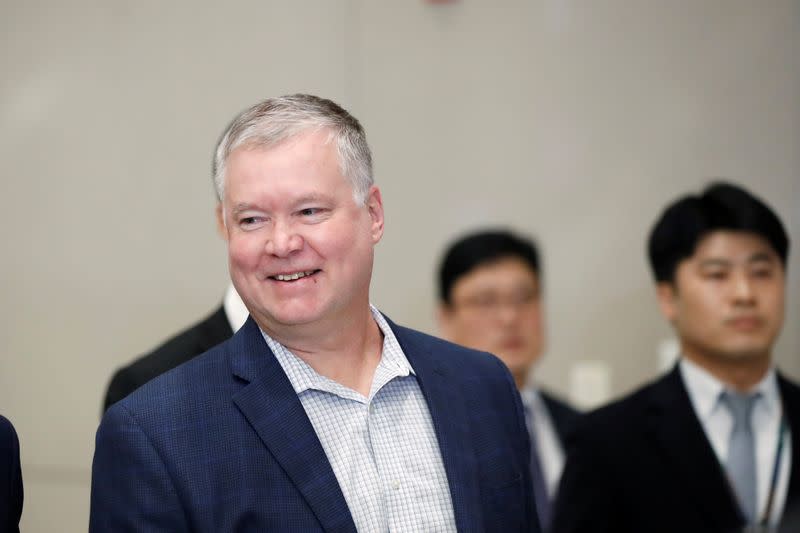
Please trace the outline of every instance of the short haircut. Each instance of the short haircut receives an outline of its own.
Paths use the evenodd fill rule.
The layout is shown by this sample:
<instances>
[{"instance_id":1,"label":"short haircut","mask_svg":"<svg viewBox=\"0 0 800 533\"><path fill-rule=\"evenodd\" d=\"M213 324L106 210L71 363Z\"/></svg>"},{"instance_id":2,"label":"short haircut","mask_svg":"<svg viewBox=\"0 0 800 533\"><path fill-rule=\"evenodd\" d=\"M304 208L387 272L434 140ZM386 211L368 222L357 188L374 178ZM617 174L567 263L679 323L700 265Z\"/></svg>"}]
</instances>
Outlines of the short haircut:
<instances>
[{"instance_id":1,"label":"short haircut","mask_svg":"<svg viewBox=\"0 0 800 533\"><path fill-rule=\"evenodd\" d=\"M213 165L213 178L217 197L221 201L224 195L226 164L231 153L238 148L259 148L266 149L305 132L327 129L330 133L329 141L335 141L341 173L351 181L356 202L363 205L373 183L372 158L364 130L359 121L333 101L306 94L294 94L265 100L243 111L230 123L217 144Z\"/></svg>"},{"instance_id":2,"label":"short haircut","mask_svg":"<svg viewBox=\"0 0 800 533\"><path fill-rule=\"evenodd\" d=\"M459 279L479 267L507 258L518 258L528 265L536 276L540 277L540 269L539 256L535 243L531 240L520 237L506 230L491 230L468 234L460 238L449 246L444 255L439 270L439 299L446 304L451 304L452 288Z\"/></svg>"},{"instance_id":3,"label":"short haircut","mask_svg":"<svg viewBox=\"0 0 800 533\"><path fill-rule=\"evenodd\" d=\"M673 283L676 270L680 262L692 256L700 240L710 233L716 231L731 231L752 233L766 240L774 250L785 268L789 246L789 239L780 219L764 202L741 187L723 182L714 182L698 195L687 195L680 198L664 210L651 231L647 250L655 281Z\"/></svg>"}]
</instances>

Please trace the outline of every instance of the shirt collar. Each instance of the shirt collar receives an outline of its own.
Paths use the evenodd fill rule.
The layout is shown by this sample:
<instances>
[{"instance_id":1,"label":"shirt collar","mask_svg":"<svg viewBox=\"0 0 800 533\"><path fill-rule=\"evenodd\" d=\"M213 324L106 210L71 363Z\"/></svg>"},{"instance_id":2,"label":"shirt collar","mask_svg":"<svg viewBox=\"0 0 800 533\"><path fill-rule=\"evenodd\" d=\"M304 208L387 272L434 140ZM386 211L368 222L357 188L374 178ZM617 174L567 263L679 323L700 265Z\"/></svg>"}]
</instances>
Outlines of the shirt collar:
<instances>
[{"instance_id":1,"label":"shirt collar","mask_svg":"<svg viewBox=\"0 0 800 533\"><path fill-rule=\"evenodd\" d=\"M265 341L273 353L286 374L295 391L298 395L306 390L314 389L332 393L344 397L360 399L360 394L318 373L308 364L262 330L260 330ZM384 336L380 363L379 367L383 367L395 376L407 376L415 373L386 320L377 308L370 304L370 308L373 318Z\"/></svg>"},{"instance_id":2,"label":"shirt collar","mask_svg":"<svg viewBox=\"0 0 800 533\"><path fill-rule=\"evenodd\" d=\"M725 384L706 370L685 357L681 357L679 364L679 369L690 397L701 420L706 420L711 416L718 404L721 393L728 388ZM775 369L771 367L762 380L752 388L751 392L759 392L761 396L759 402L772 414L780 405Z\"/></svg>"},{"instance_id":3,"label":"shirt collar","mask_svg":"<svg viewBox=\"0 0 800 533\"><path fill-rule=\"evenodd\" d=\"M229 284L224 297L223 304L225 314L233 332L237 332L244 324L249 316L249 312L232 284Z\"/></svg>"}]
</instances>

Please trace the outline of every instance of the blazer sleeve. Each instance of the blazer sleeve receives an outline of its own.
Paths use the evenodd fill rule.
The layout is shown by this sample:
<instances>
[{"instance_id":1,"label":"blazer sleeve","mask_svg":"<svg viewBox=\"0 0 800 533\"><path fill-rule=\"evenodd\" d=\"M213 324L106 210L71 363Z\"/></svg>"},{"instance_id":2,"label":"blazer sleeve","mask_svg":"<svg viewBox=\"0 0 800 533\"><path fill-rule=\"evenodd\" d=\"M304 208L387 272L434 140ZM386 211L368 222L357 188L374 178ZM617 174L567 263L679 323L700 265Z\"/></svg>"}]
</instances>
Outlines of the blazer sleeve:
<instances>
[{"instance_id":1,"label":"blazer sleeve","mask_svg":"<svg viewBox=\"0 0 800 533\"><path fill-rule=\"evenodd\" d=\"M593 438L591 428L582 427L573 433L568 442L566 463L557 493L550 533L613 533L626 530L618 522L615 511L619 505L625 505L625 502L614 501L621 496L614 487L616 479L599 438Z\"/></svg>"},{"instance_id":2,"label":"blazer sleeve","mask_svg":"<svg viewBox=\"0 0 800 533\"><path fill-rule=\"evenodd\" d=\"M105 415L97 432L92 472L90 521L89 532L133 532L137 531L160 532L181 532L190 530L185 514L166 464L132 414L121 404L116 404Z\"/></svg>"}]
</instances>

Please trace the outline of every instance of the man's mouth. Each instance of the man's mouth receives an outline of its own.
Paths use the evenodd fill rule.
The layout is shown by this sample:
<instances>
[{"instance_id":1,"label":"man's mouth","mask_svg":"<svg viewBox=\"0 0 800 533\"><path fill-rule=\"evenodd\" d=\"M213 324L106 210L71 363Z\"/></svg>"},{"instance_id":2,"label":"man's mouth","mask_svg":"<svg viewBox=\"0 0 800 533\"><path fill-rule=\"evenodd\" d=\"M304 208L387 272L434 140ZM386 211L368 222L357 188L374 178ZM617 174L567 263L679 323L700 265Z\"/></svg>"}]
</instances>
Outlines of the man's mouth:
<instances>
[{"instance_id":1,"label":"man's mouth","mask_svg":"<svg viewBox=\"0 0 800 533\"><path fill-rule=\"evenodd\" d=\"M268 278L273 280L285 282L290 282L310 276L320 271L319 268L315 270L301 271L289 273L285 273L273 275Z\"/></svg>"},{"instance_id":2,"label":"man's mouth","mask_svg":"<svg viewBox=\"0 0 800 533\"><path fill-rule=\"evenodd\" d=\"M741 317L732 318L728 320L728 324L734 328L740 330L753 330L759 328L762 324L762 319L757 316L743 316Z\"/></svg>"}]
</instances>

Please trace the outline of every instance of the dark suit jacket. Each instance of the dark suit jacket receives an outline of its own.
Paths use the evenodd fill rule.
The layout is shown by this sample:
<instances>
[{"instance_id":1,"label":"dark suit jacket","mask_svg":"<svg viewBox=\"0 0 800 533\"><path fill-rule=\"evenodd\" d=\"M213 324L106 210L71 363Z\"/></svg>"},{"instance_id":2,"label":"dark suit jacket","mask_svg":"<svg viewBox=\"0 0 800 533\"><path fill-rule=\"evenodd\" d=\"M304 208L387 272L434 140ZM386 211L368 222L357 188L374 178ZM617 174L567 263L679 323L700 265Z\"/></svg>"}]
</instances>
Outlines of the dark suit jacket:
<instances>
[{"instance_id":1,"label":"dark suit jacket","mask_svg":"<svg viewBox=\"0 0 800 533\"><path fill-rule=\"evenodd\" d=\"M137 359L128 365L117 370L110 381L104 402L104 412L112 405L154 378L206 351L231 337L233 333L222 305L211 314L211 315L171 338L147 354Z\"/></svg>"},{"instance_id":2,"label":"dark suit jacket","mask_svg":"<svg viewBox=\"0 0 800 533\"><path fill-rule=\"evenodd\" d=\"M356 532L353 520L326 455L293 387L251 318L229 341L153 380L110 408L98 429L92 476L90 531L303 531ZM456 523L460 531L538 531L529 471L529 444L519 395L505 366L498 359L389 323L416 374L429 408L449 484Z\"/></svg>"},{"instance_id":3,"label":"dark suit jacket","mask_svg":"<svg viewBox=\"0 0 800 533\"><path fill-rule=\"evenodd\" d=\"M589 532L594 533L656 533L695 532L709 533L741 531L743 520L722 468L694 411L677 367L667 375L623 399L584 416L568 443L568 457L561 482L552 529L553 533ZM783 527L797 527L795 519L800 498L800 388L779 376L779 387L794 441L791 474Z\"/></svg>"},{"instance_id":4,"label":"dark suit jacket","mask_svg":"<svg viewBox=\"0 0 800 533\"><path fill-rule=\"evenodd\" d=\"M568 437L574 429L580 418L581 413L563 401L559 399L550 393L540 389L539 393L543 401L552 421L558 437L563 447L565 447L565 443Z\"/></svg>"},{"instance_id":5,"label":"dark suit jacket","mask_svg":"<svg viewBox=\"0 0 800 533\"><path fill-rule=\"evenodd\" d=\"M19 442L13 426L6 418L0 416L0 532L12 532L19 531L18 527L23 505L23 488L20 463Z\"/></svg>"}]
</instances>

